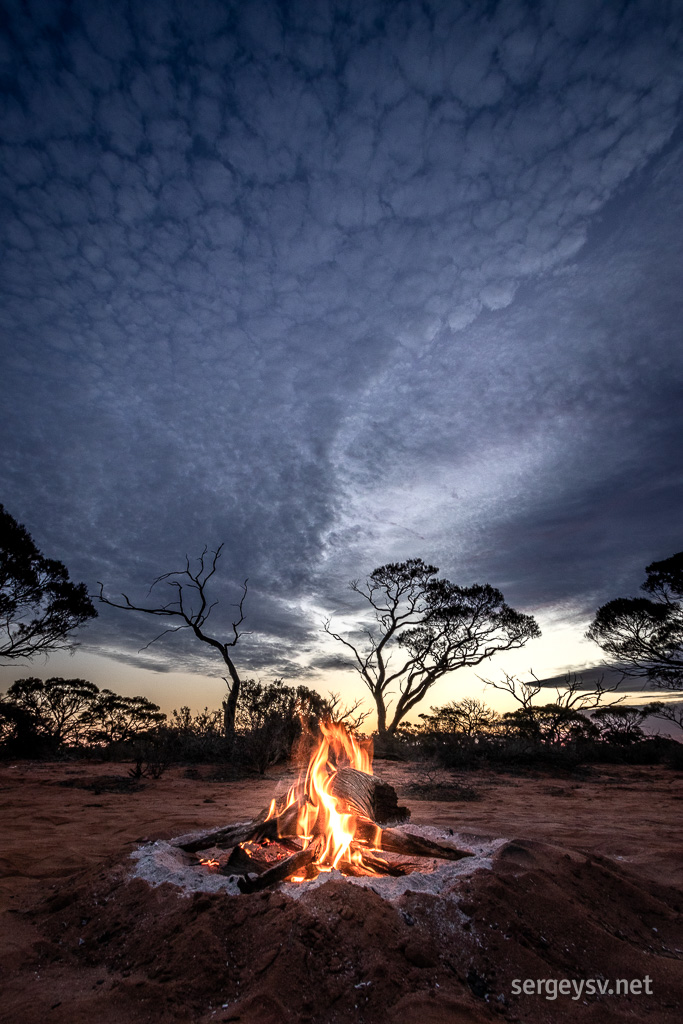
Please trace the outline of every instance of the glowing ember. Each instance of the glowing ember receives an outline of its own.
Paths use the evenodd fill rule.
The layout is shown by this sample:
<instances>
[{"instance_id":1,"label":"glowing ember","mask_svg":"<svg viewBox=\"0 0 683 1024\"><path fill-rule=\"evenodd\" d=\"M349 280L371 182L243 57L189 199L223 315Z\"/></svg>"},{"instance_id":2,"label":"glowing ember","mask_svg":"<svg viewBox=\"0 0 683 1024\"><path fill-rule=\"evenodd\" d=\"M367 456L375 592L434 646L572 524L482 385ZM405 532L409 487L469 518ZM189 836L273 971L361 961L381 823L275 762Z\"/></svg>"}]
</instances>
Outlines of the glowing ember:
<instances>
[{"instance_id":1,"label":"glowing ember","mask_svg":"<svg viewBox=\"0 0 683 1024\"><path fill-rule=\"evenodd\" d=\"M216 859L200 859L200 864L212 870L217 870L219 867L219 861Z\"/></svg>"}]
</instances>

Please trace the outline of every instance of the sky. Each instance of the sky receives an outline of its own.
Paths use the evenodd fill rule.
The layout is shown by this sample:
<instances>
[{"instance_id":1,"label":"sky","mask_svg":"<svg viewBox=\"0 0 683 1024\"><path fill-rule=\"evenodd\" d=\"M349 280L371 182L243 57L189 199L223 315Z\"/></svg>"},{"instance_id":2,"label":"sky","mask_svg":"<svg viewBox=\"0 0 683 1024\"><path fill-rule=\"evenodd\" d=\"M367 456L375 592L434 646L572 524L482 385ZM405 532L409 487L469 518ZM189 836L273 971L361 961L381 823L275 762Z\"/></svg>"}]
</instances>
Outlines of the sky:
<instances>
[{"instance_id":1,"label":"sky","mask_svg":"<svg viewBox=\"0 0 683 1024\"><path fill-rule=\"evenodd\" d=\"M64 560L74 579L143 602L152 579L223 543L211 623L218 634L229 628L242 581L249 578L244 636L234 654L241 672L360 695L364 692L320 626L328 615L339 630L354 628L360 610L347 583L386 562L421 556L455 583L490 582L518 609L536 615L544 637L484 665L479 674L534 671L542 677L599 665L602 653L582 636L597 606L612 597L637 593L646 565L682 549L681 494L683 263L683 10L673 1L566 0L552 2L194 1L8 0L0 17L0 217L1 425L0 500L48 556ZM78 653L0 669L0 685L27 674L78 676L170 705L215 706L224 694L223 664L209 649L181 633L142 651L158 630L154 619L101 607L99 618L80 631ZM474 672L439 682L433 703L483 691Z\"/></svg>"}]
</instances>

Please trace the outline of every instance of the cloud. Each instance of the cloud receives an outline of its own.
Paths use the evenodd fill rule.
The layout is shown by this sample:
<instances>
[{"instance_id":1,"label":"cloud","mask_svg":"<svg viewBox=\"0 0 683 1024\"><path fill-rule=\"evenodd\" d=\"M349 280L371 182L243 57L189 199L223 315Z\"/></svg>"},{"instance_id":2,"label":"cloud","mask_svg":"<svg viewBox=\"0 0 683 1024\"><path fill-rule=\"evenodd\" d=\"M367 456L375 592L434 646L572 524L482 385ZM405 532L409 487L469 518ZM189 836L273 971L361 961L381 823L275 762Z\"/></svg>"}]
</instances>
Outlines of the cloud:
<instances>
[{"instance_id":1,"label":"cloud","mask_svg":"<svg viewBox=\"0 0 683 1024\"><path fill-rule=\"evenodd\" d=\"M226 540L221 600L247 574L253 582L253 662L298 665L315 656L317 633L297 602L308 593L330 603L340 582L403 552L440 558L447 570L500 577L526 605L601 592L654 546L647 533L671 544L673 385L678 366L672 340L679 319L676 175L680 151L681 23L647 4L502 4L492 15L469 3L255 3L143 4L130 11L103 3L36 3L10 6L4 34L0 190L5 206L1 278L5 347L3 500L51 554L65 559L77 577L140 588L183 556ZM148 636L129 618L102 618L91 628L92 639L130 659ZM158 648L157 666L191 656ZM624 540L603 539L616 516ZM663 495L659 507L642 510L651 493Z\"/></svg>"},{"instance_id":2,"label":"cloud","mask_svg":"<svg viewBox=\"0 0 683 1024\"><path fill-rule=\"evenodd\" d=\"M439 374L427 363L413 364L369 390L348 424L337 462L351 465L343 451L364 451L347 488L348 505L329 537L331 562L346 561L350 549L367 560L366 552L383 548L389 558L402 558L425 550L448 574L485 572L526 606L552 604L571 594L581 595L586 616L621 587L648 562L680 547L679 524L673 512L679 487L677 385L680 369L676 319L676 268L680 261L681 208L676 185L681 169L681 151L662 160L647 198L638 192L612 206L579 263L525 288L512 307L482 316L461 335L467 344L439 346ZM357 528L364 509L371 509L365 530Z\"/></svg>"}]
</instances>

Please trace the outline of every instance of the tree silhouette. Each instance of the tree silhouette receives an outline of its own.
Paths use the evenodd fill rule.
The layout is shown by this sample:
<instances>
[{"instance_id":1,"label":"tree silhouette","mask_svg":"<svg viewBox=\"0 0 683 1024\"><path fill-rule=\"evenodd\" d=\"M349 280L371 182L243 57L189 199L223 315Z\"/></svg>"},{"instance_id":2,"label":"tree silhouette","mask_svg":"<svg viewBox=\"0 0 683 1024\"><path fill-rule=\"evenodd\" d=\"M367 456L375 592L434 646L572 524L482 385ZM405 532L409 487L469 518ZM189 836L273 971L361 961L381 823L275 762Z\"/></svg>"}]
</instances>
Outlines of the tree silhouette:
<instances>
[{"instance_id":1,"label":"tree silhouette","mask_svg":"<svg viewBox=\"0 0 683 1024\"><path fill-rule=\"evenodd\" d=\"M127 697L115 693L105 688L95 698L82 718L89 731L91 739L97 742L114 743L129 740L137 734L154 728L166 720L166 714L160 711L160 707L142 696Z\"/></svg>"},{"instance_id":2,"label":"tree silhouette","mask_svg":"<svg viewBox=\"0 0 683 1024\"><path fill-rule=\"evenodd\" d=\"M611 706L622 703L625 699L624 695L615 698L604 704L606 695L617 691L622 680L620 679L608 686L603 685L603 675L594 682L592 688L585 684L582 675L568 671L562 686L554 684L555 700L552 705L558 708L580 712L592 710L601 706ZM509 693L524 710L533 706L533 700L541 691L545 694L549 692L545 683L530 672L531 681L524 681L506 673L500 682L482 678L482 682L496 689Z\"/></svg>"},{"instance_id":3,"label":"tree silhouette","mask_svg":"<svg viewBox=\"0 0 683 1024\"><path fill-rule=\"evenodd\" d=\"M602 736L607 742L623 746L630 745L643 739L645 735L641 726L649 714L647 708L640 708L631 706L613 707L608 706L595 711L592 716L594 722L599 726Z\"/></svg>"},{"instance_id":4,"label":"tree silhouette","mask_svg":"<svg viewBox=\"0 0 683 1024\"><path fill-rule=\"evenodd\" d=\"M683 730L683 706L679 704L669 703L665 703L660 701L647 704L644 709L648 715L669 722L681 730Z\"/></svg>"},{"instance_id":5,"label":"tree silhouette","mask_svg":"<svg viewBox=\"0 0 683 1024\"><path fill-rule=\"evenodd\" d=\"M420 714L425 730L441 733L459 733L469 737L473 737L491 730L498 721L498 714L483 702L476 699L466 697L459 701L451 701L442 706L430 708L431 714Z\"/></svg>"},{"instance_id":6,"label":"tree silhouette","mask_svg":"<svg viewBox=\"0 0 683 1024\"><path fill-rule=\"evenodd\" d=\"M153 581L149 591L163 582L174 591L174 598L167 603L150 607L133 604L126 595L122 594L125 603L118 603L104 596L104 585L100 582L100 601L112 607L140 612L150 615L180 620L179 625L164 630L149 642L148 647L166 634L189 628L197 638L219 652L228 670L229 678L225 680L229 689L227 700L223 703L226 738L232 739L235 729L235 716L241 683L240 677L231 653L243 634L239 628L244 620L243 606L247 593L247 579L243 584L243 593L238 605L238 615L231 625L231 635L226 639L221 639L206 632L206 623L217 602L208 603L207 586L214 575L224 545L222 543L207 560L207 547L198 558L199 568L194 572L186 556L186 569L162 574Z\"/></svg>"},{"instance_id":7,"label":"tree silhouette","mask_svg":"<svg viewBox=\"0 0 683 1024\"><path fill-rule=\"evenodd\" d=\"M53 677L44 681L40 678L31 677L17 680L7 690L6 701L32 715L37 733L48 737L55 745L79 739L84 730L85 716L100 692L96 685L80 678L68 679Z\"/></svg>"},{"instance_id":8,"label":"tree silhouette","mask_svg":"<svg viewBox=\"0 0 683 1024\"><path fill-rule=\"evenodd\" d=\"M417 558L401 563L389 563L373 571L363 585L353 580L350 588L369 604L376 624L357 631L363 639L348 639L332 631L329 621L324 624L325 631L352 652L357 670L376 701L379 734L394 733L408 712L421 701L435 682L447 673L465 666L477 665L499 651L522 647L530 639L540 636L540 630L532 616L521 614L505 604L502 593L488 584L460 587L444 579L437 579L438 569ZM391 722L387 722L388 698L392 691L399 690ZM392 665L392 656L399 656L400 664Z\"/></svg>"},{"instance_id":9,"label":"tree silhouette","mask_svg":"<svg viewBox=\"0 0 683 1024\"><path fill-rule=\"evenodd\" d=\"M599 708L610 709L626 700L624 695L613 697L606 703L607 696L618 690L621 679L606 687L601 677L590 686L585 684L580 674L568 672L562 686L554 685L555 701L543 704L533 704L534 698L540 694L547 695L550 689L531 672L531 680L525 681L506 673L501 683L486 679L481 680L496 689L509 693L521 707L503 715L503 721L528 738L536 738L545 743L551 744L590 733L591 722L586 713Z\"/></svg>"},{"instance_id":10,"label":"tree silhouette","mask_svg":"<svg viewBox=\"0 0 683 1024\"><path fill-rule=\"evenodd\" d=\"M647 578L641 589L653 597L617 598L599 608L586 636L598 644L604 652L611 656L625 675L646 677L657 686L674 689L683 689L683 611L680 600L683 596L683 551L667 559L651 563L646 569Z\"/></svg>"},{"instance_id":11,"label":"tree silhouette","mask_svg":"<svg viewBox=\"0 0 683 1024\"><path fill-rule=\"evenodd\" d=\"M97 615L84 583L76 584L70 580L67 568L59 561L47 558L41 554L27 530L20 524L0 504L0 641L0 657L8 659L31 658L38 654L46 654L59 649L72 650L76 645L70 635L77 627Z\"/></svg>"}]
</instances>

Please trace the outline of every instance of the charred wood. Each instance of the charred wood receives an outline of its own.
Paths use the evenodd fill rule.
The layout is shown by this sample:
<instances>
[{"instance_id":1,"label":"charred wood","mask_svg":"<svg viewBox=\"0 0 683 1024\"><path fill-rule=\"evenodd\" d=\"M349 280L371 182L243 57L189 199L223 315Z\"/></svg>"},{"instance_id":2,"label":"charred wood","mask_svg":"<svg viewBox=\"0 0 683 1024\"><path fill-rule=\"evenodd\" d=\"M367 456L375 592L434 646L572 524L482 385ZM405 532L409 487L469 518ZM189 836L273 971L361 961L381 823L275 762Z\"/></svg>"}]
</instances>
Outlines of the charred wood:
<instances>
[{"instance_id":1,"label":"charred wood","mask_svg":"<svg viewBox=\"0 0 683 1024\"><path fill-rule=\"evenodd\" d=\"M345 874L362 876L363 875L387 875L395 877L405 876L420 868L416 862L405 861L387 860L376 853L366 849L360 848L362 864L357 866L356 865L340 864L339 869Z\"/></svg>"},{"instance_id":2,"label":"charred wood","mask_svg":"<svg viewBox=\"0 0 683 1024\"><path fill-rule=\"evenodd\" d=\"M238 885L242 893L251 893L261 890L285 880L292 875L311 864L317 859L321 849L321 842L314 841L305 849L297 852L286 858L257 877L246 877L238 879Z\"/></svg>"},{"instance_id":3,"label":"charred wood","mask_svg":"<svg viewBox=\"0 0 683 1024\"><path fill-rule=\"evenodd\" d=\"M257 823L249 838L257 842L266 839L275 839L283 837L293 837L297 835L297 822L301 807L297 804L293 804L275 817L265 821Z\"/></svg>"},{"instance_id":4,"label":"charred wood","mask_svg":"<svg viewBox=\"0 0 683 1024\"><path fill-rule=\"evenodd\" d=\"M250 839L255 831L261 826L265 819L267 812L265 811L258 818L250 822L234 824L206 833L199 837L184 843L175 843L179 848L188 853L193 853L204 850L214 846L223 849L233 847Z\"/></svg>"},{"instance_id":5,"label":"charred wood","mask_svg":"<svg viewBox=\"0 0 683 1024\"><path fill-rule=\"evenodd\" d=\"M278 864L298 850L276 842L268 842L264 844L251 841L247 841L236 846L225 863L219 870L222 875L246 875L252 873L261 874Z\"/></svg>"},{"instance_id":6,"label":"charred wood","mask_svg":"<svg viewBox=\"0 0 683 1024\"><path fill-rule=\"evenodd\" d=\"M438 843L414 834L390 828L381 829L379 843L374 844L382 850L410 856L418 856L452 860L457 860L473 856L472 851L465 851L449 845Z\"/></svg>"}]
</instances>

